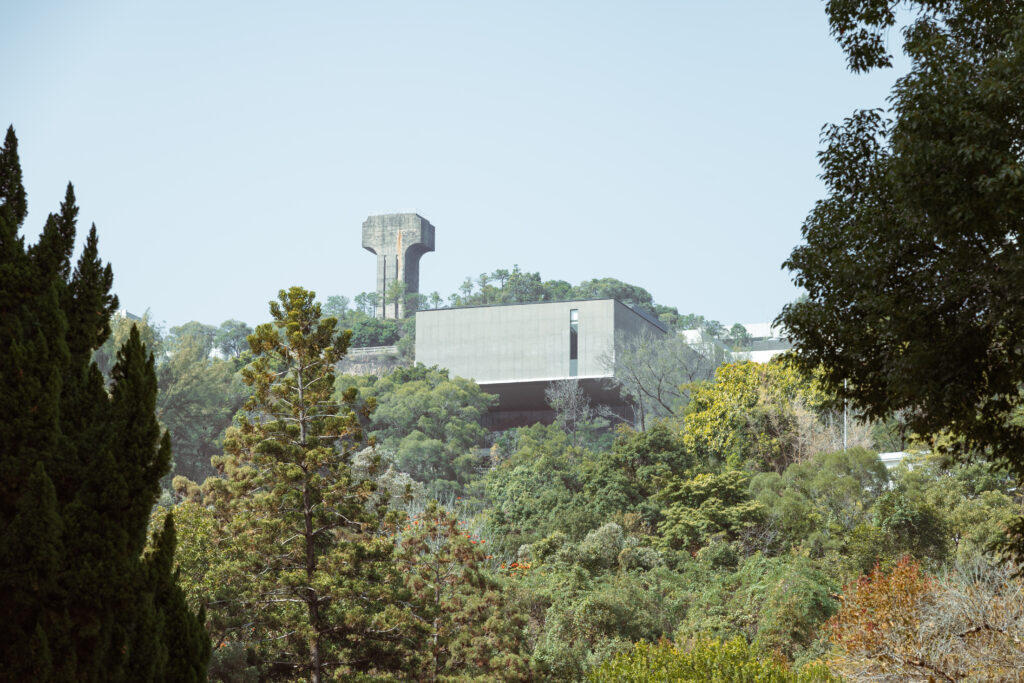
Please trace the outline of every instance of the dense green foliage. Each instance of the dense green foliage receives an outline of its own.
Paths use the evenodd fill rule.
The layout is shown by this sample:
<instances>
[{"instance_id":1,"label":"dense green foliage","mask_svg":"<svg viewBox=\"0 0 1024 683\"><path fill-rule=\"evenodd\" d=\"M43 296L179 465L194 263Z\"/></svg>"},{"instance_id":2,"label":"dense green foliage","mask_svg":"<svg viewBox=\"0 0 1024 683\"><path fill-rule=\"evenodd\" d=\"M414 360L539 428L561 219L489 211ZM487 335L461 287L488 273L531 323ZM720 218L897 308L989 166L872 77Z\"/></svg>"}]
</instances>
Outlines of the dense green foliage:
<instances>
[{"instance_id":1,"label":"dense green foliage","mask_svg":"<svg viewBox=\"0 0 1024 683\"><path fill-rule=\"evenodd\" d=\"M9 680L138 681L142 680L203 681L210 647L200 618L188 610L172 569L176 533L171 516L153 538L150 551L143 555L150 509L158 496L160 479L169 469L172 443L155 418L157 383L151 356L136 329L131 330L111 361L109 390L92 356L110 334L109 319L118 302L110 293L113 271L99 260L95 225L90 231L73 272L71 264L78 210L70 183L59 213L49 215L37 244L27 247L19 234L27 209L13 128L9 128L0 155L0 359L0 574L0 679Z\"/></svg>"},{"instance_id":2,"label":"dense green foliage","mask_svg":"<svg viewBox=\"0 0 1024 683\"><path fill-rule=\"evenodd\" d=\"M488 471L484 479L489 524L502 548L512 552L524 543L531 543L557 531L577 539L606 520L628 514L635 524L653 527L662 519L660 503L654 498L661 479L683 473L694 462L683 449L680 440L666 424L656 424L645 433L622 428L610 449L596 451L572 446L567 435L555 426L536 425L515 430L504 442L495 446L500 462ZM512 450L509 455L501 455L503 449Z\"/></svg>"},{"instance_id":3,"label":"dense green foliage","mask_svg":"<svg viewBox=\"0 0 1024 683\"><path fill-rule=\"evenodd\" d=\"M214 472L209 459L223 451L223 435L246 396L239 372L247 361L246 352L240 345L253 330L238 320L227 320L217 328L194 321L172 328L167 335L153 324L148 312L139 319L115 314L110 321L112 334L94 353L94 359L108 381L117 350L133 329L137 330L142 340L154 354L158 388L156 408L159 422L170 433L174 449L172 474L200 481Z\"/></svg>"},{"instance_id":4,"label":"dense green foliage","mask_svg":"<svg viewBox=\"0 0 1024 683\"><path fill-rule=\"evenodd\" d=\"M450 378L447 371L418 365L410 368L399 368L382 376L345 376L339 379L336 398L350 387L357 388L359 401L375 407L365 426L381 448L392 453L398 469L427 484L430 495L442 498L463 493L466 486L478 477L488 458L480 452L489 435L480 423L488 408L495 404L496 397L482 392L474 382L459 377Z\"/></svg>"},{"instance_id":5,"label":"dense green foliage","mask_svg":"<svg viewBox=\"0 0 1024 683\"><path fill-rule=\"evenodd\" d=\"M698 640L688 649L682 649L667 641L662 641L655 645L639 641L631 652L620 655L607 662L590 674L589 680L597 682L632 683L649 683L665 681L678 681L684 683L824 683L840 680L821 665L811 666L799 671L792 670L785 662L773 657L771 653L752 648L742 638L728 641Z\"/></svg>"},{"instance_id":6,"label":"dense green foliage","mask_svg":"<svg viewBox=\"0 0 1024 683\"><path fill-rule=\"evenodd\" d=\"M498 269L489 274L484 272L475 280L467 276L457 292L447 298L448 305L456 307L516 303L530 303L579 299L615 298L657 318L674 330L702 329L715 338L730 339L730 334L722 324L695 314L680 315L676 308L655 303L651 294L644 288L612 278L597 278L585 281L575 286L563 280L543 280L539 272L529 273L514 265L512 269ZM445 300L435 292L422 298L419 308L438 308ZM355 299L365 302L362 309L368 312L376 295L364 293Z\"/></svg>"},{"instance_id":7,"label":"dense green foliage","mask_svg":"<svg viewBox=\"0 0 1024 683\"><path fill-rule=\"evenodd\" d=\"M413 623L404 636L412 659L406 665L421 680L445 680L516 681L529 679L528 657L525 652L525 618L503 591L501 582L487 569L488 557L477 539L464 529L457 517L431 501L423 511L412 515L401 536L397 561L411 595Z\"/></svg>"},{"instance_id":8,"label":"dense green foliage","mask_svg":"<svg viewBox=\"0 0 1024 683\"><path fill-rule=\"evenodd\" d=\"M524 680L530 677L525 624L481 540L463 529L466 522L434 503L421 507L424 485L393 469L396 456L385 450L352 451L380 398L381 428L373 433L383 441L421 429L429 435L447 417L475 440L483 434L477 420L491 400L476 385L421 366L377 378L334 377L335 366L345 352L351 331L337 332L336 319L325 317L310 292L293 287L272 304L273 324L261 325L249 338L252 354L241 375L254 392L225 439L226 455L213 458L220 474L199 486L182 477L174 480L184 538L178 563L190 604L207 608L215 649L209 675L218 680L290 679L303 676L312 679ZM455 433L448 433L455 453L466 446ZM451 415L432 413L443 404L453 405ZM441 419L434 428L424 423L428 419ZM342 389L350 379L363 384Z\"/></svg>"},{"instance_id":9,"label":"dense green foliage","mask_svg":"<svg viewBox=\"0 0 1024 683\"><path fill-rule=\"evenodd\" d=\"M939 455L919 456L888 472L872 450L860 446L841 451L841 425L821 385L785 363L723 365L712 377L687 383L688 401L669 420L651 420L643 432L621 426L610 435L591 411L578 425L566 420L490 434L480 425L492 400L473 383L421 365L373 375L336 377L330 404L362 410L357 426L377 445L355 454L342 451L353 486L361 487L369 507L393 521L368 525L391 550L377 557L379 570L393 575L377 602L391 606L391 630L400 637L378 643L380 664L361 674L433 680L580 680L637 642L673 638L682 654L706 637L752 644L753 651L775 653L779 675L795 677L805 663L836 656L825 625L840 606L840 586L877 566L892 567L907 555L936 573L953 562L971 562L1001 538L1021 502L1010 476L993 474L985 465L953 466ZM251 629L269 614L256 605L259 592L249 574L281 553L267 535L239 545L239 532L216 502L217 479L203 489L181 481L176 515L183 538L178 562L191 608L207 607L215 648L210 669L214 681L295 677L294 656L311 649L295 647L287 657L274 655L272 630ZM890 443L893 427L849 424L849 444ZM358 666L341 669L356 677Z\"/></svg>"},{"instance_id":10,"label":"dense green foliage","mask_svg":"<svg viewBox=\"0 0 1024 683\"><path fill-rule=\"evenodd\" d=\"M398 573L377 601L391 606L395 639L381 666L364 672L379 678L580 680L640 641L674 640L682 654L706 637L751 644L752 651L776 653L779 676L802 675L804 663L838 657L825 625L841 606L841 587L876 566L889 569L907 555L932 572L976 559L1002 538L1021 501L1011 476L994 474L985 465L952 465L939 455L919 455L888 471L869 448L836 449L838 424L820 385L778 362L763 366L738 363L689 388L694 398L678 418L652 421L645 432L620 426L612 438L573 439L568 424L535 425L488 436L479 424L490 401L474 384L421 365L367 377L337 376L331 405L351 404L365 410L359 425L378 445L346 458L353 486L361 486L370 509L391 510L393 525L368 525L392 551L377 567ZM241 572L236 534L217 510L186 501L177 508L183 539L179 562L190 605L208 607L216 647L210 670L216 680L290 678L298 670L271 655L267 631L247 632L241 625L257 623L252 570L280 554L279 545L254 540L244 555L261 559ZM868 444L881 430L850 424L850 441ZM200 488L183 486L180 494L201 501ZM207 504L220 484L207 484ZM425 502L439 496L445 505Z\"/></svg>"},{"instance_id":11,"label":"dense green foliage","mask_svg":"<svg viewBox=\"0 0 1024 683\"><path fill-rule=\"evenodd\" d=\"M748 491L749 476L739 470L725 470L719 473L703 473L691 478L670 478L664 484L654 497L665 506L662 512L664 519L658 526L659 546L667 550L684 550L695 553L716 538L728 542L737 541L745 531L761 523L765 515L764 505L750 498Z\"/></svg>"},{"instance_id":12,"label":"dense green foliage","mask_svg":"<svg viewBox=\"0 0 1024 683\"><path fill-rule=\"evenodd\" d=\"M372 486L351 476L351 443L361 437L356 414L352 411L355 391L347 392L340 401L332 400L335 365L346 351L351 332L336 332L336 319L323 317L312 293L294 286L270 304L274 322L259 326L248 339L254 360L241 373L253 392L245 407L247 414L228 432L224 456L213 461L225 478L209 478L204 486L207 499L232 538L222 570L236 591L225 607L243 618L230 625L256 648L261 659L280 674L309 676L312 682L364 672L388 672L401 667L394 630L406 617L392 588L399 578L391 559L392 545L383 532L395 521L384 504L366 505Z\"/></svg>"},{"instance_id":13,"label":"dense green foliage","mask_svg":"<svg viewBox=\"0 0 1024 683\"><path fill-rule=\"evenodd\" d=\"M1024 477L1024 422L1018 418L1024 402L1024 306L1020 285L1024 278L1024 171L1020 152L1024 137L1020 124L1024 99L1024 8L1016 2L914 0L903 3L878 0L834 1L828 4L829 20L855 71L889 65L885 37L897 21L896 8L903 5L920 10L902 33L911 68L894 86L887 111L861 111L825 131L821 164L829 195L817 204L802 226L806 243L795 249L786 264L808 297L786 307L780 319L792 335L803 368L823 368L823 382L832 395L849 399L869 415L880 418L902 410L911 428L921 434L951 434L946 449L962 456L977 454ZM1024 556L1024 518L1016 523L1015 550Z\"/></svg>"},{"instance_id":14,"label":"dense green foliage","mask_svg":"<svg viewBox=\"0 0 1024 683\"><path fill-rule=\"evenodd\" d=\"M414 311L414 307L406 306L410 316L401 320L376 318L374 313L379 311L376 294L363 293L355 297L356 308L349 308L349 298L342 296L330 296L322 308L323 315L337 318L339 329L350 329L352 333L350 347L357 348L394 345L405 337L414 337L414 319L411 315Z\"/></svg>"},{"instance_id":15,"label":"dense green foliage","mask_svg":"<svg viewBox=\"0 0 1024 683\"><path fill-rule=\"evenodd\" d=\"M792 462L803 460L819 451L841 448L831 414L821 411L822 395L815 382L809 382L786 361L778 361L769 364L741 363L722 365L716 370L715 381L695 386L691 391L691 401L687 408L684 438L687 448L706 461L715 460L734 467L744 462L752 462L757 469L783 469Z\"/></svg>"},{"instance_id":16,"label":"dense green foliage","mask_svg":"<svg viewBox=\"0 0 1024 683\"><path fill-rule=\"evenodd\" d=\"M822 163L829 193L803 225L806 241L786 262L808 293L781 316L800 353L781 362L728 364L676 336L619 347L608 361L638 408L633 426L584 402L575 381L552 383L546 394L555 422L489 433L486 415L495 402L473 382L423 365L336 376L348 346L397 345L403 364L410 358L415 319L378 320L379 311L615 297L679 330L696 329L736 350L752 342L745 330L660 304L643 288L608 277L572 284L511 268L467 279L452 297L409 295L401 285L317 304L312 293L295 286L270 307L275 321L252 331L236 320L214 328L193 321L164 333L143 321L113 320L109 269L99 265L93 232L75 274L69 265L76 210L72 192L33 248L15 237L26 209L12 133L0 157L0 352L0 490L0 627L5 679L200 679L211 644L210 680L832 681L837 680L1013 680L1024 666L1023 584L1014 565L993 564L991 549L1022 544L1024 414L1020 228L1023 13L1018 3L860 0L831 0L826 11L855 71L886 64L885 39L901 4L922 10L904 31L912 70L895 85L890 112L865 111L825 130ZM175 513L153 512L148 552L144 524L171 456L154 411L177 445L176 472L199 479L210 455L217 472L202 485L177 477ZM901 464L887 470L879 450L909 450ZM195 614L205 614L209 643Z\"/></svg>"},{"instance_id":17,"label":"dense green foliage","mask_svg":"<svg viewBox=\"0 0 1024 683\"><path fill-rule=\"evenodd\" d=\"M194 322L170 330L170 336L164 339L165 357L157 367L158 387L157 416L169 432L175 445L174 474L200 480L213 473L209 460L222 451L224 434L236 412L241 408L245 397L244 387L238 372L246 359L232 334L251 333L252 329L235 321L226 321L219 329L209 328ZM212 353L219 339L221 344L217 348L226 358L218 357Z\"/></svg>"}]
</instances>

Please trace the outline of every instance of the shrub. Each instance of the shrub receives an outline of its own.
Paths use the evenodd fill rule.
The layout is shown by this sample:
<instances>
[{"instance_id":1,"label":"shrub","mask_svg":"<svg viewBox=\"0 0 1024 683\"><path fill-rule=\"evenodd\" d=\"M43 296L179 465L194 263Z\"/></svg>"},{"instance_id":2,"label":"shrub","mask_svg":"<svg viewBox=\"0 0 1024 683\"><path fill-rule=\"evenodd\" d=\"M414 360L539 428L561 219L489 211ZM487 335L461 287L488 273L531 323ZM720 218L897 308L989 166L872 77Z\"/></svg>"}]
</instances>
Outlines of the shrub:
<instances>
[{"instance_id":1,"label":"shrub","mask_svg":"<svg viewBox=\"0 0 1024 683\"><path fill-rule=\"evenodd\" d=\"M750 683L820 683L838 681L822 663L815 663L795 671L781 658L750 645L740 637L731 640L699 639L688 649L683 649L669 641L664 640L656 644L638 642L631 652L615 656L590 673L589 680L594 682L643 683L653 682Z\"/></svg>"}]
</instances>

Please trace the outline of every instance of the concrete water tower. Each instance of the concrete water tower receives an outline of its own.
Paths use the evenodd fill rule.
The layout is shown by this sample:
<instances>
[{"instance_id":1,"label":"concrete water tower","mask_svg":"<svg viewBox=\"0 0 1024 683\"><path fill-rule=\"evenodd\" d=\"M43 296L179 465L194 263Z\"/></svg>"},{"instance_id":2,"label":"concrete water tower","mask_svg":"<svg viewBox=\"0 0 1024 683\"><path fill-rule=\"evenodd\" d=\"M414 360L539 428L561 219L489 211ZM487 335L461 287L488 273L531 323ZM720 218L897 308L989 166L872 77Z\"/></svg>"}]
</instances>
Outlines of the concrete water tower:
<instances>
[{"instance_id":1,"label":"concrete water tower","mask_svg":"<svg viewBox=\"0 0 1024 683\"><path fill-rule=\"evenodd\" d=\"M362 247L377 255L376 293L381 304L377 309L377 318L405 318L407 301L413 305L413 313L419 290L419 261L423 254L434 251L435 239L435 227L428 221L414 212L371 216L362 225ZM395 297L395 282L404 283L404 296Z\"/></svg>"}]
</instances>

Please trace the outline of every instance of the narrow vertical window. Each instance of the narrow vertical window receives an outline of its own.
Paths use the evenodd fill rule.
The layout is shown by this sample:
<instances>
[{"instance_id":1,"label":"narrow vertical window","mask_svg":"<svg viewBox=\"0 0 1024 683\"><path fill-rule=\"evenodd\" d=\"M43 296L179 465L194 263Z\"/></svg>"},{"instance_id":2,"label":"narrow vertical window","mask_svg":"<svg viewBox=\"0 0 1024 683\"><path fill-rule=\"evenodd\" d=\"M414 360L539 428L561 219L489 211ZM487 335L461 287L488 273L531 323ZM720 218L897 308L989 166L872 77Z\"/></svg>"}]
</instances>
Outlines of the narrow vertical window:
<instances>
[{"instance_id":1,"label":"narrow vertical window","mask_svg":"<svg viewBox=\"0 0 1024 683\"><path fill-rule=\"evenodd\" d=\"M570 309L570 335L569 358L569 376L578 376L578 309Z\"/></svg>"}]
</instances>

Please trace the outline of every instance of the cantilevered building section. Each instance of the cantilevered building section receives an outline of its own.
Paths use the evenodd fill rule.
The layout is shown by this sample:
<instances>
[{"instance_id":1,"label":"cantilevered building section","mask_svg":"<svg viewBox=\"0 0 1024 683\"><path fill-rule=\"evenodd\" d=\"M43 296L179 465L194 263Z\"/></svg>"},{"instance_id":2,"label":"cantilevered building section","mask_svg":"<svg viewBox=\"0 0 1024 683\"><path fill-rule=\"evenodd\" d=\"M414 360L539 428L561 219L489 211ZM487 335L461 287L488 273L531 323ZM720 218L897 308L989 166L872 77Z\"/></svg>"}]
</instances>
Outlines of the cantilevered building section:
<instances>
[{"instance_id":1,"label":"cantilevered building section","mask_svg":"<svg viewBox=\"0 0 1024 683\"><path fill-rule=\"evenodd\" d=\"M599 299L544 303L500 305L420 311L416 314L416 362L447 368L451 375L474 379L486 392L499 395L500 402L490 415L490 427L497 428L550 421L553 416L545 400L544 390L553 381L577 378L593 403L606 405L625 415L629 415L629 407L612 385L615 348L643 334L663 335L668 329L654 318L613 299Z\"/></svg>"}]
</instances>

